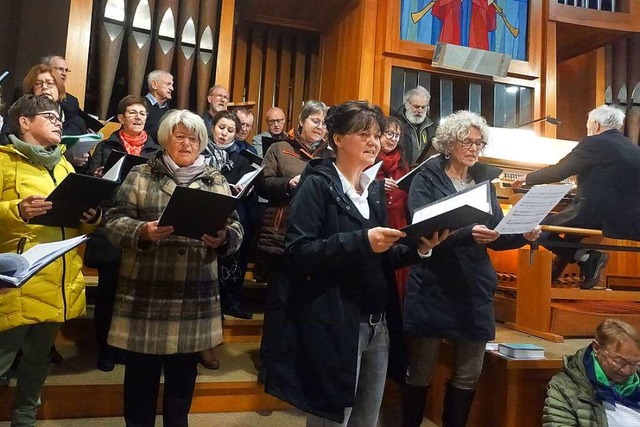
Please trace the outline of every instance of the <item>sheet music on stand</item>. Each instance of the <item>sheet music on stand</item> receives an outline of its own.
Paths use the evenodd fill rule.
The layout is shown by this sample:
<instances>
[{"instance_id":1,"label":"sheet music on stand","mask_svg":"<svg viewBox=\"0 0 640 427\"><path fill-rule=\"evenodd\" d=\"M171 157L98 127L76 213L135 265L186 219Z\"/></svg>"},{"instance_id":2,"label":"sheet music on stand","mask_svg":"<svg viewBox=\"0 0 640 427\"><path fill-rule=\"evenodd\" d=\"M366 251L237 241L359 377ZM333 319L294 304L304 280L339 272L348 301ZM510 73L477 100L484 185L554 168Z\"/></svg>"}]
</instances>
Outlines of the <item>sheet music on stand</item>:
<instances>
[{"instance_id":1,"label":"sheet music on stand","mask_svg":"<svg viewBox=\"0 0 640 427\"><path fill-rule=\"evenodd\" d=\"M540 224L540 223L560 201L568 191L572 188L572 184L564 184L560 185L535 185L515 204L494 230L502 234L523 234L532 230Z\"/></svg>"}]
</instances>

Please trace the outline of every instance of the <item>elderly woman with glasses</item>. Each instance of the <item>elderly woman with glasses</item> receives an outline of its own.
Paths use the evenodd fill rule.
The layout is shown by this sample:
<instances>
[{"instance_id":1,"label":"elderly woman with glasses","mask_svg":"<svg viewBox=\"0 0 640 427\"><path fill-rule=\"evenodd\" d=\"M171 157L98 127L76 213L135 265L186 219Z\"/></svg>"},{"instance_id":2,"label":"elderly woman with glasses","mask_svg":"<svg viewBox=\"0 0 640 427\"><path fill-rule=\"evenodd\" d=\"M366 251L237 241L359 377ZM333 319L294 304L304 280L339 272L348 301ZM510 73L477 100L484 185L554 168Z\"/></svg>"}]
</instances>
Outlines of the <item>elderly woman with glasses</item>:
<instances>
[{"instance_id":1,"label":"elderly woman with glasses","mask_svg":"<svg viewBox=\"0 0 640 427\"><path fill-rule=\"evenodd\" d=\"M595 340L587 347L579 350L573 355L564 358L564 371L553 376L547 390L542 422L544 427L576 426L585 427L640 426L640 377L638 373L640 366L640 334L632 325L617 319L607 319L598 326L595 333Z\"/></svg>"},{"instance_id":2,"label":"elderly woman with glasses","mask_svg":"<svg viewBox=\"0 0 640 427\"><path fill-rule=\"evenodd\" d=\"M158 220L177 186L231 195L228 183L217 169L207 164L202 154L207 143L207 132L203 120L197 115L186 110L173 110L166 114L157 132L162 150L146 164L134 167L120 188L106 217L107 236L111 242L122 250L122 255L112 321L108 341L111 346L126 350L124 389L124 416L127 425L153 427L161 376L164 372L163 425L181 427L186 426L195 383L200 352L222 342L222 333L217 272L217 258L237 251L242 239L242 228L234 212L224 228L210 235L205 234L198 240L172 235L173 226L159 226Z\"/></svg>"},{"instance_id":3,"label":"elderly woman with glasses","mask_svg":"<svg viewBox=\"0 0 640 427\"><path fill-rule=\"evenodd\" d=\"M47 96L23 95L9 109L10 126L17 131L9 136L9 144L0 147L0 252L20 252L39 244L59 241L92 231L94 227L85 223L97 214L93 209L86 213L76 229L30 224L30 220L46 213L52 208L52 202L44 200L66 176L73 172L73 168L61 155L60 143L62 131L58 104ZM13 406L12 427L35 426L37 408L40 404L40 392L50 368L50 349L63 322L83 315L85 310L84 279L81 272L82 260L77 251L72 250L45 267L18 289L0 288L0 377L8 371L19 351L23 353L17 373L17 384Z\"/></svg>"},{"instance_id":4,"label":"elderly woman with glasses","mask_svg":"<svg viewBox=\"0 0 640 427\"><path fill-rule=\"evenodd\" d=\"M468 225L457 230L442 244L435 248L429 260L411 268L404 303L404 326L407 336L409 360L403 399L403 426L419 426L422 419L428 386L437 362L441 339L446 338L455 348L456 354L453 373L448 386L444 403L443 425L448 427L465 426L474 395L474 390L482 369L486 342L495 339L495 323L492 298L497 286L497 277L486 249L503 250L516 248L536 239L540 233L539 228L523 235L501 235L493 229L503 217L493 186L490 186L492 215L485 223ZM486 120L474 112L459 111L446 118L437 128L433 143L440 154L428 160L412 181L409 194L409 207L411 211L485 181L491 181L501 173L500 169L477 162L489 136Z\"/></svg>"},{"instance_id":5,"label":"elderly woman with glasses","mask_svg":"<svg viewBox=\"0 0 640 427\"><path fill-rule=\"evenodd\" d=\"M98 269L99 276L95 303L94 322L98 352L97 365L98 369L106 372L114 370L116 359L116 350L107 344L107 338L110 326L121 255L121 251L107 241L105 228L101 227L93 234L86 247L84 261L86 266ZM154 156L161 148L144 130L147 114L145 99L138 96L126 95L119 103L117 107L117 118L121 125L120 129L116 131L107 139L96 146L87 166L87 173L101 178L105 172L104 167L113 150L128 154L148 158Z\"/></svg>"}]
</instances>

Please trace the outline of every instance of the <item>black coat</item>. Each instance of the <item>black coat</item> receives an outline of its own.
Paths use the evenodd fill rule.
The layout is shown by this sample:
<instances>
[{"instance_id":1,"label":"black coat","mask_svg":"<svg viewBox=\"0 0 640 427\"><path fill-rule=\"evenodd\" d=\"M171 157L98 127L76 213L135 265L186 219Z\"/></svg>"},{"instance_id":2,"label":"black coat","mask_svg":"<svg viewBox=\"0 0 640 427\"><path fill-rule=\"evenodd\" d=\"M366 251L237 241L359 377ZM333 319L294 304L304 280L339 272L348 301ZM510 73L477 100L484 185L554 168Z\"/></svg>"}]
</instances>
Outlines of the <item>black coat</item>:
<instances>
[{"instance_id":1,"label":"black coat","mask_svg":"<svg viewBox=\"0 0 640 427\"><path fill-rule=\"evenodd\" d=\"M481 341L488 341L495 338L495 328L493 298L497 285L497 276L487 252L487 246L494 250L504 250L520 247L527 241L520 235L503 235L489 245L478 245L472 237L472 229L477 223L459 229L442 243L433 249L432 256L425 262L412 267L409 275L404 305L404 331L420 336ZM412 182L409 193L409 206L411 211L455 193L456 189L444 171L445 161L442 155L428 161ZM502 171L492 166L477 163L467 171L477 183L496 178ZM492 230L503 217L493 186L491 186L491 205L493 214L484 224Z\"/></svg>"},{"instance_id":2,"label":"black coat","mask_svg":"<svg viewBox=\"0 0 640 427\"><path fill-rule=\"evenodd\" d=\"M406 117L406 109L403 105L396 114L397 118L401 121L402 127L402 135L399 144L403 153L404 158L410 165L414 165L424 150L430 151L432 146L432 140L435 134L435 126L431 118L427 115L424 121L418 125L414 125L409 122Z\"/></svg>"},{"instance_id":3,"label":"black coat","mask_svg":"<svg viewBox=\"0 0 640 427\"><path fill-rule=\"evenodd\" d=\"M387 319L392 345L401 344L401 329L400 310L395 284L394 270L399 267L420 261L416 249L397 244L384 254L375 254L371 248L366 227L354 204L344 192L332 160L316 159L309 162L291 204L285 243L285 257L291 285L286 317L280 342L275 350L266 381L266 391L306 412L342 423L345 407L353 406L356 383L357 358L362 294L366 283L361 279L372 263L381 263L388 286L388 302ZM374 181L369 188L370 219L382 225L387 223L383 185Z\"/></svg>"},{"instance_id":4,"label":"black coat","mask_svg":"<svg viewBox=\"0 0 640 427\"><path fill-rule=\"evenodd\" d=\"M126 149L119 136L119 130L117 130L106 140L101 142L96 146L87 166L87 174L91 175L100 167L105 165L113 149L114 150L126 153ZM149 134L141 152L141 157L151 158L157 152L161 150L161 147L153 139Z\"/></svg>"},{"instance_id":5,"label":"black coat","mask_svg":"<svg viewBox=\"0 0 640 427\"><path fill-rule=\"evenodd\" d=\"M544 223L554 225L601 229L606 237L640 240L640 164L640 148L632 143L617 130L608 130L598 135L583 138L572 151L555 165L549 166L528 174L525 181L529 185L551 183L559 181L573 175L577 175L577 192L572 204L559 214L550 216Z\"/></svg>"}]
</instances>

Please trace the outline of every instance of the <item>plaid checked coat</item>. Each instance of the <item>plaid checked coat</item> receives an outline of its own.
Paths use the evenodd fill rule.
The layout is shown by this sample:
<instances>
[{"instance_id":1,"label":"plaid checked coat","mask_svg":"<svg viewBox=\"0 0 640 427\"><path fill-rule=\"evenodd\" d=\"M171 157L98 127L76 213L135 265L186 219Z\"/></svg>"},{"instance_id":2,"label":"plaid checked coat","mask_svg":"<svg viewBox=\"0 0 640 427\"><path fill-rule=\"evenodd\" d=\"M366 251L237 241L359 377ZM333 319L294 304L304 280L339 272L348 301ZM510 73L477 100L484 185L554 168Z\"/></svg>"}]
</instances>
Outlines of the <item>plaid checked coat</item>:
<instances>
[{"instance_id":1,"label":"plaid checked coat","mask_svg":"<svg viewBox=\"0 0 640 427\"><path fill-rule=\"evenodd\" d=\"M165 168L159 157L132 169L116 195L114 207L106 213L106 229L109 240L123 250L112 320L108 341L110 345L138 353L156 354L192 353L210 348L222 342L222 332L217 271L217 257L233 253L239 248L243 235L243 230L234 211L228 222L228 239L225 245L217 249L209 248L201 241L175 236L156 242L139 242L144 222L157 220L177 185L169 171ZM228 183L218 171L208 165L203 174L194 179L188 187L226 194L230 194Z\"/></svg>"}]
</instances>

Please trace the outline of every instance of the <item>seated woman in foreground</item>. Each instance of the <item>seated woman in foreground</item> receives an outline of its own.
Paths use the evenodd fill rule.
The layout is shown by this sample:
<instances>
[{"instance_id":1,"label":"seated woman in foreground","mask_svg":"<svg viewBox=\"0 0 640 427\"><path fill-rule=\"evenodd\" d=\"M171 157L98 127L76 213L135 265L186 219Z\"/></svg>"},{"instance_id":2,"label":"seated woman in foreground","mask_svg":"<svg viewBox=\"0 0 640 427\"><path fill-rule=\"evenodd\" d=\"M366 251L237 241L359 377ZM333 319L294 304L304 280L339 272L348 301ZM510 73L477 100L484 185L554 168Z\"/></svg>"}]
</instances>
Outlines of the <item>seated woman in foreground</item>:
<instances>
[{"instance_id":1,"label":"seated woman in foreground","mask_svg":"<svg viewBox=\"0 0 640 427\"><path fill-rule=\"evenodd\" d=\"M564 371L555 375L549 383L543 414L543 426L548 427L570 426L593 427L640 426L640 379L638 372L640 365L640 335L634 327L618 319L607 319L600 324L596 330L593 342L585 348L579 350L572 356L564 357Z\"/></svg>"}]
</instances>

